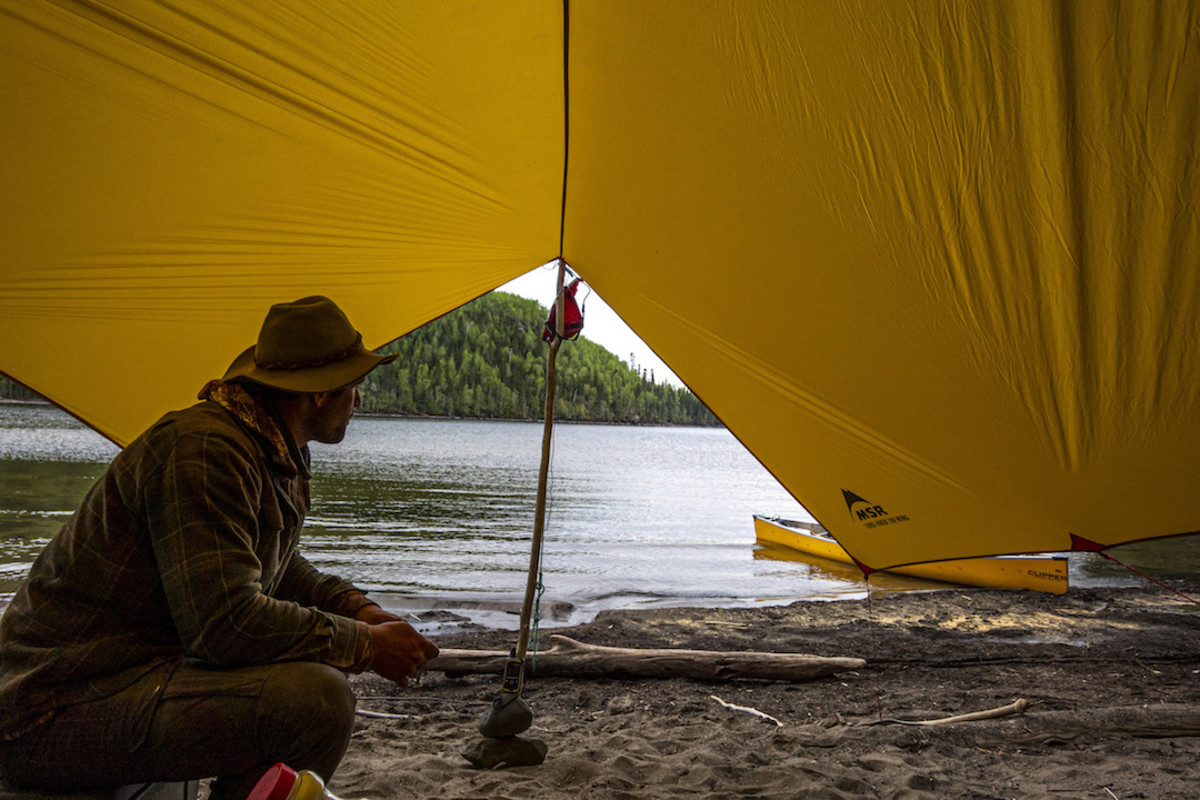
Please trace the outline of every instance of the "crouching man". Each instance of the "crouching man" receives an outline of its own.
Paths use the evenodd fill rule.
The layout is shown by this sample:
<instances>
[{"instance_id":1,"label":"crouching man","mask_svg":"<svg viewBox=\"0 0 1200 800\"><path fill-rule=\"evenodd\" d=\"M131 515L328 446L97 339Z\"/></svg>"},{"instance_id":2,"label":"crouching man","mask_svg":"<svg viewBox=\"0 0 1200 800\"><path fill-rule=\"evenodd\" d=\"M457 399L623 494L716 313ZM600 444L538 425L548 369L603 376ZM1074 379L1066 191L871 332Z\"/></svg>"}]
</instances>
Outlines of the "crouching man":
<instances>
[{"instance_id":1,"label":"crouching man","mask_svg":"<svg viewBox=\"0 0 1200 800\"><path fill-rule=\"evenodd\" d=\"M355 701L345 674L371 669L402 685L437 655L437 647L347 582L316 570L297 550L310 499L308 442L339 443L360 400L358 385L373 368L392 359L369 352L343 312L327 297L310 297L270 308L256 343L235 360L224 377L203 387L198 405L165 415L117 456L74 515L40 555L0 621L0 771L13 786L75 789L220 776L211 789L214 800L242 800L269 766L279 761L330 778L346 750L353 724Z\"/></svg>"}]
</instances>

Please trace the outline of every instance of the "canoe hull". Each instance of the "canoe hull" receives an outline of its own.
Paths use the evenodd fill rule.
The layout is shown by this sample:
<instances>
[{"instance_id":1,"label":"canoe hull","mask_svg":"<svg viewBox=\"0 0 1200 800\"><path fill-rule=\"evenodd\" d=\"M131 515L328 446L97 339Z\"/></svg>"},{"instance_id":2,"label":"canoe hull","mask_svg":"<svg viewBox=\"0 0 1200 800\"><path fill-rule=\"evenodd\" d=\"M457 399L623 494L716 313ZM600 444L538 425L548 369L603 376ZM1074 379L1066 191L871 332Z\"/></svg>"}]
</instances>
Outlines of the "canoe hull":
<instances>
[{"instance_id":1,"label":"canoe hull","mask_svg":"<svg viewBox=\"0 0 1200 800\"><path fill-rule=\"evenodd\" d=\"M1062 594L1068 590L1068 561L1065 556L1047 555L1022 555L952 560L893 568L886 571L891 573L951 583L992 588L1020 588ZM754 515L756 540L844 564L855 564L845 550L818 525Z\"/></svg>"}]
</instances>

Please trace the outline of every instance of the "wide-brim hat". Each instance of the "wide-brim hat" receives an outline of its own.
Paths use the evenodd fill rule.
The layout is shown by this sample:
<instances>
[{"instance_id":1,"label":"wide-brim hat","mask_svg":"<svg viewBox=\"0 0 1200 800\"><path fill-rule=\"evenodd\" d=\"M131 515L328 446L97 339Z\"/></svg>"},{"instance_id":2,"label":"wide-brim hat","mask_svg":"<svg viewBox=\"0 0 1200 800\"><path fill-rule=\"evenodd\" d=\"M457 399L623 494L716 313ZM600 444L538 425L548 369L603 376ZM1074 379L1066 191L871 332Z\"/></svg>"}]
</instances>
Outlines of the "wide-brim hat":
<instances>
[{"instance_id":1,"label":"wide-brim hat","mask_svg":"<svg viewBox=\"0 0 1200 800\"><path fill-rule=\"evenodd\" d=\"M355 383L376 367L394 360L396 355L382 356L365 349L361 336L335 302L325 296L310 296L291 302L273 305L264 320L256 344L243 351L233 362L223 377L225 381L250 382L287 391L312 393L332 391Z\"/></svg>"}]
</instances>

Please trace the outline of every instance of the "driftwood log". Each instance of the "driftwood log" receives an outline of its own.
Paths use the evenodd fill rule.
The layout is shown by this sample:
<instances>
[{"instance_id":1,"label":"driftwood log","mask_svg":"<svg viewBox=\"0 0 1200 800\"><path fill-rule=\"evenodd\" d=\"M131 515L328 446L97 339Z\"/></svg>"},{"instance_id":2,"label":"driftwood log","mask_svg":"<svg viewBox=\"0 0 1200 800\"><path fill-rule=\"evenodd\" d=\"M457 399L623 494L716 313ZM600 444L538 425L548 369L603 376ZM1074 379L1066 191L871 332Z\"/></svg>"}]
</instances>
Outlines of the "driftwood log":
<instances>
[{"instance_id":1,"label":"driftwood log","mask_svg":"<svg viewBox=\"0 0 1200 800\"><path fill-rule=\"evenodd\" d=\"M692 678L709 681L722 681L736 679L756 679L800 682L825 677L840 672L864 667L867 662L860 658L830 657L789 653L671 649L632 649L587 644L559 635L551 635L551 650L537 653L535 674L539 676ZM490 673L502 674L508 654L500 651L444 649L427 667L451 675Z\"/></svg>"},{"instance_id":2,"label":"driftwood log","mask_svg":"<svg viewBox=\"0 0 1200 800\"><path fill-rule=\"evenodd\" d=\"M1107 707L1080 709L1072 711L1050 711L1024 717L1019 721L1014 720L985 723L979 727L989 733L992 741L1007 741L1025 744L1036 743L1050 744L1071 742L1078 739L1131 738L1179 738L1200 736L1200 710L1191 704L1151 704L1131 707Z\"/></svg>"},{"instance_id":3,"label":"driftwood log","mask_svg":"<svg viewBox=\"0 0 1200 800\"><path fill-rule=\"evenodd\" d=\"M1200 737L1200 709L1194 704L1161 703L1133 706L1091 707L1053 711L1036 711L1034 705L1022 700L1000 708L929 721L912 722L889 719L849 723L856 726L866 726L894 724L930 726L947 726L953 723L970 722L955 735L968 735L981 747L993 747L1009 745L1062 744L1083 740L1142 739Z\"/></svg>"}]
</instances>

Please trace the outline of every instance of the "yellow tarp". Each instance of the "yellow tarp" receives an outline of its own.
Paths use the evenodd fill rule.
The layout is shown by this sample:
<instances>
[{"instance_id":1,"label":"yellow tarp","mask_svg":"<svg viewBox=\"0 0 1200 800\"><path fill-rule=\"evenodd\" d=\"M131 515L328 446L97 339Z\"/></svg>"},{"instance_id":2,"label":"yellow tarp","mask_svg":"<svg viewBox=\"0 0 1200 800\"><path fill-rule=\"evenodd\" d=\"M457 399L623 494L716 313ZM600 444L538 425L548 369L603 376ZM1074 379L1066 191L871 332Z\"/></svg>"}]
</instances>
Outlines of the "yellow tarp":
<instances>
[{"instance_id":1,"label":"yellow tarp","mask_svg":"<svg viewBox=\"0 0 1200 800\"><path fill-rule=\"evenodd\" d=\"M3 217L0 244L0 368L119 441L127 441L163 410L184 404L253 337L266 304L318 291L336 297L377 346L561 253L854 556L870 567L1006 552L1069 549L1071 533L1105 545L1200 530L1200 156L1200 22L1196 3L896 2L397 2L177 3L0 1L0 79Z\"/></svg>"}]
</instances>

